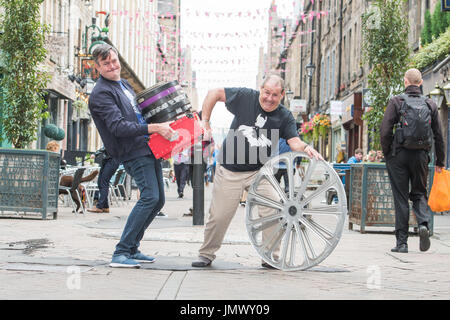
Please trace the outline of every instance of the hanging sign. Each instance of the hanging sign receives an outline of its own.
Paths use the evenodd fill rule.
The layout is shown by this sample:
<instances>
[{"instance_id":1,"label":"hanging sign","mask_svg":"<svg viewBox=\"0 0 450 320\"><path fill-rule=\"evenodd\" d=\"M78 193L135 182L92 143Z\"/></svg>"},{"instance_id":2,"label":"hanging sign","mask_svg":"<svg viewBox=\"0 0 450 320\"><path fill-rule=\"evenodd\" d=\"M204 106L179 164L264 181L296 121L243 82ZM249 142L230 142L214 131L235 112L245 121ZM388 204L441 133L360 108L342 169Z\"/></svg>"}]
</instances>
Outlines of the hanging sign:
<instances>
[{"instance_id":1,"label":"hanging sign","mask_svg":"<svg viewBox=\"0 0 450 320\"><path fill-rule=\"evenodd\" d=\"M342 115L343 111L343 102L341 101L330 101L330 115L334 115L338 116Z\"/></svg>"},{"instance_id":2,"label":"hanging sign","mask_svg":"<svg viewBox=\"0 0 450 320\"><path fill-rule=\"evenodd\" d=\"M307 104L306 100L302 99L291 99L290 102L290 111L293 113L306 113L307 110L306 109Z\"/></svg>"},{"instance_id":3,"label":"hanging sign","mask_svg":"<svg viewBox=\"0 0 450 320\"><path fill-rule=\"evenodd\" d=\"M95 67L95 63L93 59L83 59L81 63L82 63L82 70L81 72L82 78L90 78L95 81L99 78L100 74L99 73Z\"/></svg>"}]
</instances>

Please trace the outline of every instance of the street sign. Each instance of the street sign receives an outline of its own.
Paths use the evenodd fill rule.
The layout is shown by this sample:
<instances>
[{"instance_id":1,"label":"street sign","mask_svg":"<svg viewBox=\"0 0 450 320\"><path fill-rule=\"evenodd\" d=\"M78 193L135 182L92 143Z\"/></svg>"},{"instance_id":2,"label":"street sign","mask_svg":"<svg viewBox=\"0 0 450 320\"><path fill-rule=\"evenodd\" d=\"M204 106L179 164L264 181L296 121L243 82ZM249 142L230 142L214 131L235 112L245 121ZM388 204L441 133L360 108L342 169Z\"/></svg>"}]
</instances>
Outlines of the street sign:
<instances>
[{"instance_id":1,"label":"street sign","mask_svg":"<svg viewBox=\"0 0 450 320\"><path fill-rule=\"evenodd\" d=\"M290 102L290 111L293 113L306 113L307 109L306 108L307 103L306 100L300 99L291 99Z\"/></svg>"}]
</instances>

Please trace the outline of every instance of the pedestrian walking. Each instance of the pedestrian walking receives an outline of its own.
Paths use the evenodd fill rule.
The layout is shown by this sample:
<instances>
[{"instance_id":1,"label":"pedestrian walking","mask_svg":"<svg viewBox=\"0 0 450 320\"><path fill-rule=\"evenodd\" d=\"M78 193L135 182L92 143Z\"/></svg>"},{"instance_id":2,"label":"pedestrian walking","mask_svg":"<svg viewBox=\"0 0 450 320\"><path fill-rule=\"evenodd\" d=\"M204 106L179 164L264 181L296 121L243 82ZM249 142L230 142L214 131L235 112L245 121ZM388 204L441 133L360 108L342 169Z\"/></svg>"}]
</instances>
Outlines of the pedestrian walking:
<instances>
[{"instance_id":1,"label":"pedestrian walking","mask_svg":"<svg viewBox=\"0 0 450 320\"><path fill-rule=\"evenodd\" d=\"M211 129L209 121L211 113L217 102L224 102L227 108L234 116L229 132L223 143L218 159L212 194L212 199L204 235L204 241L199 251L199 259L191 263L193 267L208 267L216 257L216 251L220 248L229 225L239 205L243 190L248 188L251 184L258 171L270 157L272 144L278 144L279 137L284 138L293 151L302 151L317 159L322 159L321 155L310 146L300 140L297 132L296 121L290 112L280 103L285 93L283 80L279 75L271 74L264 79L259 91L246 88L217 88L209 91L203 103L202 109L203 115L202 120L205 130L205 139L211 136ZM276 190L266 181L261 187L261 195L274 199L279 199ZM261 207L259 211L260 216L265 216L273 214L273 209ZM263 233L263 239L267 239L273 228L267 228ZM263 263L263 267L270 267L270 265ZM263 155L269 155L265 159ZM256 156L256 161L252 160Z\"/></svg>"},{"instance_id":2,"label":"pedestrian walking","mask_svg":"<svg viewBox=\"0 0 450 320\"><path fill-rule=\"evenodd\" d=\"M381 126L381 143L392 189L395 207L395 226L396 246L390 251L405 253L409 252L407 244L410 212L408 199L412 201L412 206L418 223L421 251L427 251L430 246L429 232L430 210L427 204L427 188L428 166L430 159L429 152L432 146L432 138L434 134L434 142L436 159L435 166L437 172L441 172L445 159L443 139L437 106L432 100L422 96L420 87L423 81L420 71L416 69L409 69L404 76L405 93L392 98L387 106Z\"/></svg>"},{"instance_id":3,"label":"pedestrian walking","mask_svg":"<svg viewBox=\"0 0 450 320\"><path fill-rule=\"evenodd\" d=\"M110 180L117 170L120 164L118 160L113 158L109 155L104 147L97 152L104 154L102 156L100 171L97 181L99 191L98 200L96 206L88 209L88 212L99 213L110 213L108 197L110 186Z\"/></svg>"},{"instance_id":4,"label":"pedestrian walking","mask_svg":"<svg viewBox=\"0 0 450 320\"><path fill-rule=\"evenodd\" d=\"M189 149L186 149L173 157L174 163L174 169L177 186L178 198L184 198L184 190L189 174L189 164L190 158L189 153Z\"/></svg>"},{"instance_id":5,"label":"pedestrian walking","mask_svg":"<svg viewBox=\"0 0 450 320\"><path fill-rule=\"evenodd\" d=\"M93 51L93 58L96 68L100 74L89 100L89 108L93 119L108 153L122 163L127 173L134 178L141 195L129 215L120 240L112 256L111 267L125 267L140 268L138 261L154 262L155 258L142 254L139 250L139 245L145 231L165 203L164 186L161 162L154 157L148 145L148 135L157 132L169 141L174 134L168 123L152 124L147 124L144 120L135 101L135 94L130 84L120 77L121 68L117 50L108 44L101 44Z\"/></svg>"}]
</instances>

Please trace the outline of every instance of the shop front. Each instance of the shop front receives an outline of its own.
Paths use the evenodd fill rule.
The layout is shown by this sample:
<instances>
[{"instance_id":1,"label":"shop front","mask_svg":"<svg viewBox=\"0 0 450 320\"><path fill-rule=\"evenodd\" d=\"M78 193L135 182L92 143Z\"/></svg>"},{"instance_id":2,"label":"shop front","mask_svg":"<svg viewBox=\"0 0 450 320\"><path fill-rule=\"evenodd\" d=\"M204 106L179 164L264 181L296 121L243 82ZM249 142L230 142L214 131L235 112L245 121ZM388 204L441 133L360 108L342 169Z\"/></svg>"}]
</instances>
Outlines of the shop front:
<instances>
[{"instance_id":1,"label":"shop front","mask_svg":"<svg viewBox=\"0 0 450 320\"><path fill-rule=\"evenodd\" d=\"M363 113L362 106L362 92L354 92L343 101L342 124L345 130L346 134L347 159L354 155L354 151L358 148L362 148L363 144L363 122L362 117Z\"/></svg>"}]
</instances>

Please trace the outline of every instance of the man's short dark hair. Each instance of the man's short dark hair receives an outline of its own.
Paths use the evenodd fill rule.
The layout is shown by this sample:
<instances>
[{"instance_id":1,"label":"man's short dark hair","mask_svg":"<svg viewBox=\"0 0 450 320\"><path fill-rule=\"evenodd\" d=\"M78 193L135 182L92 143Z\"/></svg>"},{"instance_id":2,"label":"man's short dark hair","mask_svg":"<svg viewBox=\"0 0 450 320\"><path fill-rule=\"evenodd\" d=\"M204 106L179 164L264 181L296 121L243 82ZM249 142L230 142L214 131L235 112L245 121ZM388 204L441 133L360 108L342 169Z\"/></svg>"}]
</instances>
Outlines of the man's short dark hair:
<instances>
[{"instance_id":1,"label":"man's short dark hair","mask_svg":"<svg viewBox=\"0 0 450 320\"><path fill-rule=\"evenodd\" d=\"M112 46L108 44L101 44L95 48L92 54L94 62L98 64L99 64L99 57L102 61L103 60L107 59L110 55L110 51L112 50L114 52L118 55L118 51Z\"/></svg>"},{"instance_id":2,"label":"man's short dark hair","mask_svg":"<svg viewBox=\"0 0 450 320\"><path fill-rule=\"evenodd\" d=\"M284 80L278 73L274 72L270 72L265 75L261 84L261 88L263 88L268 81L272 79L275 79L278 83L282 90L283 93L284 91L285 82Z\"/></svg>"}]
</instances>

